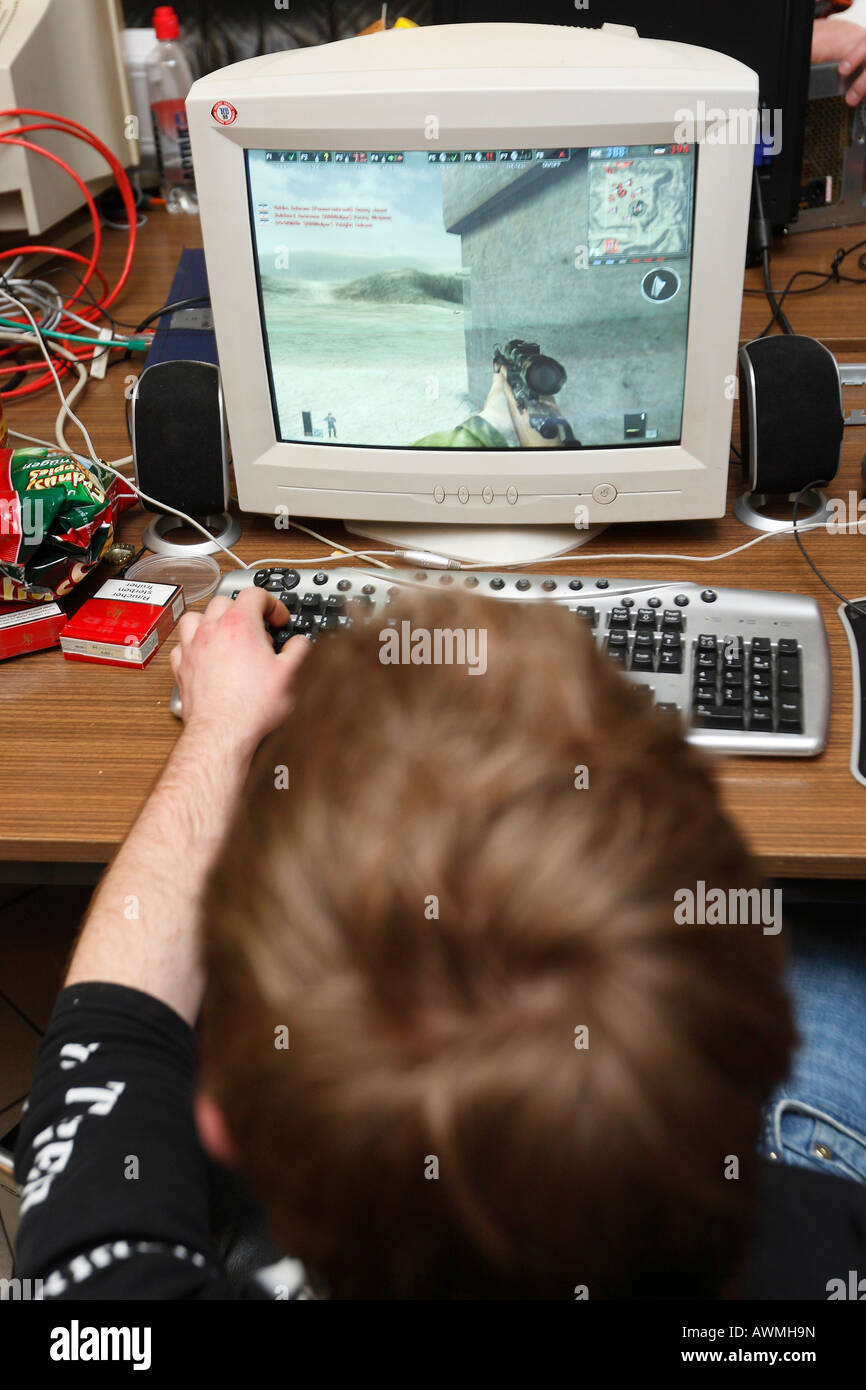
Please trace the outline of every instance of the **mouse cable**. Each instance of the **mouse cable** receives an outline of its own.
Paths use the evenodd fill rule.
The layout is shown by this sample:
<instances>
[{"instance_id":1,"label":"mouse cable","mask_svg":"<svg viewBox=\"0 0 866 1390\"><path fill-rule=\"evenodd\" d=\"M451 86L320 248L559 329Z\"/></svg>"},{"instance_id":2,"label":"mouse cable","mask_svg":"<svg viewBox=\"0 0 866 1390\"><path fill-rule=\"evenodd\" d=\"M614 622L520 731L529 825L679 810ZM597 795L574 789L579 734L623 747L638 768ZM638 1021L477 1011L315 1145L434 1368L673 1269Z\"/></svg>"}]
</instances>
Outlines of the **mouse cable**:
<instances>
[{"instance_id":1,"label":"mouse cable","mask_svg":"<svg viewBox=\"0 0 866 1390\"><path fill-rule=\"evenodd\" d=\"M819 580L841 603L850 608L860 616L866 618L866 610L859 607L857 603L847 598L829 582L807 551L801 537L801 532L805 529L809 531L815 527L802 528L797 525L797 511L802 499L806 493L828 486L826 479L810 483L799 491L794 501L793 519L795 540L804 558ZM855 528L859 529L860 523L854 523ZM851 523L847 523L845 529L850 529Z\"/></svg>"}]
</instances>

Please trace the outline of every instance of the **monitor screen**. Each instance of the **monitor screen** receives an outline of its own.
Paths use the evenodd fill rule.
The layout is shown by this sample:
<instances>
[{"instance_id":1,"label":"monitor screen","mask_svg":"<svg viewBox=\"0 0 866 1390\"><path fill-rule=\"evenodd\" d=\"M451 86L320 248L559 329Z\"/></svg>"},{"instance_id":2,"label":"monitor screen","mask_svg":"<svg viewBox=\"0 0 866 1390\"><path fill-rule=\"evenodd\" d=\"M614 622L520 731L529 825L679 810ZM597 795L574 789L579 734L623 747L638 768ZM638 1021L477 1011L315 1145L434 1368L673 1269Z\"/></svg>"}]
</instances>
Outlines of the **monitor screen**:
<instances>
[{"instance_id":1,"label":"monitor screen","mask_svg":"<svg viewBox=\"0 0 866 1390\"><path fill-rule=\"evenodd\" d=\"M549 149L420 151L246 150L246 167L263 339L278 441L353 446L491 449L648 447L681 442L688 331L697 154L694 145L662 144Z\"/></svg>"}]
</instances>

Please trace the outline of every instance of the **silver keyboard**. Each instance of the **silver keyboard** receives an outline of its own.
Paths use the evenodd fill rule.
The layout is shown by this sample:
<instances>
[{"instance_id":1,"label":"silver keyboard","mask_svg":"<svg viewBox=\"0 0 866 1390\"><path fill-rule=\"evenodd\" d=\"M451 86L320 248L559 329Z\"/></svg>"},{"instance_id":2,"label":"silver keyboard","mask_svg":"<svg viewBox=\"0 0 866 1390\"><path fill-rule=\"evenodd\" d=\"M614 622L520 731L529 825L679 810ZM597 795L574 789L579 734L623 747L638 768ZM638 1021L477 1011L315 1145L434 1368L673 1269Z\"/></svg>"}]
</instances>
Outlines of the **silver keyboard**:
<instances>
[{"instance_id":1,"label":"silver keyboard","mask_svg":"<svg viewBox=\"0 0 866 1390\"><path fill-rule=\"evenodd\" d=\"M393 601L403 593L463 588L486 596L525 604L554 603L567 609L632 682L647 689L647 696L680 720L687 740L695 745L725 753L795 757L817 756L826 746L831 702L831 672L828 641L821 609L814 599L795 594L708 587L677 581L639 581L568 574L524 574L516 572L339 568L317 572L270 564L258 570L234 571L223 576L216 592L233 597L251 583L279 594L292 615L286 627L271 633L277 651L293 634L302 633L312 638L362 622L387 623ZM180 716L180 701L176 687L171 702L172 712Z\"/></svg>"}]
</instances>

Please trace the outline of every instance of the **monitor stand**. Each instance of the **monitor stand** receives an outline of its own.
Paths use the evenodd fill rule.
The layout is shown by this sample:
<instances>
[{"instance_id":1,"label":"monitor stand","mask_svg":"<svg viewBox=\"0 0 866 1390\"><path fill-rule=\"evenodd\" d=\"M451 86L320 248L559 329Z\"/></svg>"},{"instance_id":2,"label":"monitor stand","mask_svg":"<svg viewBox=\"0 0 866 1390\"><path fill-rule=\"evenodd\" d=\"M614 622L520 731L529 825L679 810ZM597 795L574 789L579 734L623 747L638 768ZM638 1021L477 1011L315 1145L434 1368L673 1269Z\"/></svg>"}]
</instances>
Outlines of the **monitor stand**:
<instances>
[{"instance_id":1,"label":"monitor stand","mask_svg":"<svg viewBox=\"0 0 866 1390\"><path fill-rule=\"evenodd\" d=\"M411 549L430 552L463 562L498 565L505 567L539 562L563 555L586 544L606 529L604 525L586 527L529 525L476 527L468 525L449 526L358 521L344 521L345 528L352 534L394 545L399 549Z\"/></svg>"}]
</instances>

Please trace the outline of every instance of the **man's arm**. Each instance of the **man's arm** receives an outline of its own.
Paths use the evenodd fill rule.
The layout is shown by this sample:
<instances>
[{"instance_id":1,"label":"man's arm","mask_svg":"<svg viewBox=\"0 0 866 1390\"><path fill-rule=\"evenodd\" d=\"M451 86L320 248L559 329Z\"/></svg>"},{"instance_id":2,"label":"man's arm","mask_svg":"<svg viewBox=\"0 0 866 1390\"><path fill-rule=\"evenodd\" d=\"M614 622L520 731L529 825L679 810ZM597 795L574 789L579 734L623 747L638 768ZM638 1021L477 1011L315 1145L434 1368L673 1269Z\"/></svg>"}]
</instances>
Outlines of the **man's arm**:
<instances>
[{"instance_id":1,"label":"man's arm","mask_svg":"<svg viewBox=\"0 0 866 1390\"><path fill-rule=\"evenodd\" d=\"M853 4L839 15L816 20L813 26L812 51L811 60L813 64L838 62L840 76L848 78L866 62L866 0L854 0ZM846 95L847 102L853 106L858 105L866 95L866 70L854 80Z\"/></svg>"},{"instance_id":2,"label":"man's arm","mask_svg":"<svg viewBox=\"0 0 866 1390\"><path fill-rule=\"evenodd\" d=\"M251 585L235 600L214 598L204 614L185 613L179 624L179 642L170 657L181 692L185 728L153 793L98 888L72 958L65 984L99 981L129 986L157 997L192 1024L198 1013L203 985L199 961L198 908L206 878L225 833L258 742L289 712L293 677L309 646L304 638L293 638L277 657L263 626L265 620L281 626L290 616L271 594Z\"/></svg>"}]
</instances>

